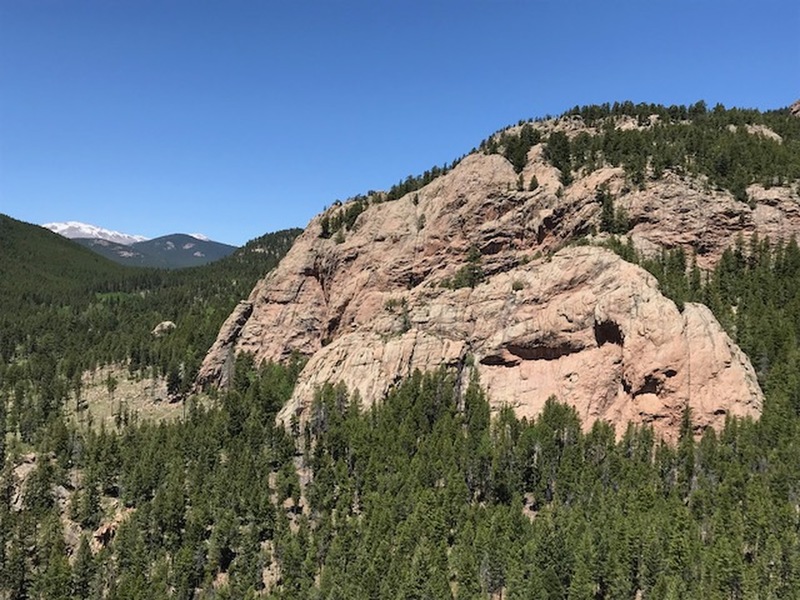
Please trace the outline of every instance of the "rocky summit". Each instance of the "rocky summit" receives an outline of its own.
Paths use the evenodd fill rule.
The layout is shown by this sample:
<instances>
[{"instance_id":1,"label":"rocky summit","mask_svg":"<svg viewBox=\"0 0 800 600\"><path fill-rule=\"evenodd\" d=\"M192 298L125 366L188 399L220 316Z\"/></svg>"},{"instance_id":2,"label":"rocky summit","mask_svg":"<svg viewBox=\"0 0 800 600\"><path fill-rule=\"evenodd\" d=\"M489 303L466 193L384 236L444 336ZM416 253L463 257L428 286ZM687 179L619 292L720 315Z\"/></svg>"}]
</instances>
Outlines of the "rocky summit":
<instances>
[{"instance_id":1,"label":"rocky summit","mask_svg":"<svg viewBox=\"0 0 800 600\"><path fill-rule=\"evenodd\" d=\"M587 429L599 418L612 423L620 436L629 423L648 423L666 440L676 439L683 409L689 405L696 430L722 427L727 415L758 417L764 399L749 360L730 339L706 307L688 302L680 309L662 294L654 277L603 247L601 195L611 195L630 223L624 239L644 253L680 246L696 256L699 267L711 268L737 237L757 235L786 240L800 229L799 197L795 187L750 185L747 203L697 177L668 172L658 179L632 187L623 169L609 166L581 172L565 184L561 173L546 157L543 143L531 146L521 171L501 154L472 153L444 175L394 201L369 201L352 222L333 235L328 231L330 220L342 219L353 203L337 204L313 220L278 267L261 281L228 319L200 369L197 386L227 385L235 354L249 352L258 361L282 361L296 352L309 358L291 400L277 417L284 422L305 418L316 389L324 383L344 382L367 405L381 399L389 389L416 370L431 370L443 365L458 369L463 381L476 371L494 407L511 406L518 415L535 416L551 396L575 406ZM576 117L536 125L546 133L561 131L573 136L586 129ZM748 134L766 136L772 132L753 129Z\"/></svg>"}]
</instances>

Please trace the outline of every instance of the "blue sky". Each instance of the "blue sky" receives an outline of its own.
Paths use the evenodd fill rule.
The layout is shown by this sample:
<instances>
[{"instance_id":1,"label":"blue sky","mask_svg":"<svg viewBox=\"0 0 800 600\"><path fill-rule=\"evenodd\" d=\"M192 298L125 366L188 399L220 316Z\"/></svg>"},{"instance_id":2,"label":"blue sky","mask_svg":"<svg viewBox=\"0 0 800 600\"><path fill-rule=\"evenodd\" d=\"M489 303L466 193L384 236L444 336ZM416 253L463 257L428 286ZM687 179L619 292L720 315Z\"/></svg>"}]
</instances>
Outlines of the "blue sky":
<instances>
[{"instance_id":1,"label":"blue sky","mask_svg":"<svg viewBox=\"0 0 800 600\"><path fill-rule=\"evenodd\" d=\"M0 0L0 212L30 222L77 220L150 237L176 232L202 232L217 240L239 245L265 232L305 224L326 205L370 189L385 189L406 176L464 155L490 133L519 119L560 113L575 105L621 100L687 105L700 99L729 106L779 108L800 98L800 4L795 0L552 1L476 0L267 1L163 0Z\"/></svg>"}]
</instances>

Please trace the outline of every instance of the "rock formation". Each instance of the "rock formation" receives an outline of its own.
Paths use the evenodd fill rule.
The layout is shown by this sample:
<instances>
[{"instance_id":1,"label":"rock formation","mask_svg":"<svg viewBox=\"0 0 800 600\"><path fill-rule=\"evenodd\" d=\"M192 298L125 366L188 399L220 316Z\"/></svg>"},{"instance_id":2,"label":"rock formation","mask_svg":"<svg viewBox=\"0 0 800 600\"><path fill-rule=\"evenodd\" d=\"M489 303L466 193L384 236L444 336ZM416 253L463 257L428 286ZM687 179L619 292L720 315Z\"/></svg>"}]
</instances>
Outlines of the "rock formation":
<instances>
[{"instance_id":1,"label":"rock formation","mask_svg":"<svg viewBox=\"0 0 800 600\"><path fill-rule=\"evenodd\" d=\"M155 326L151 333L155 337L161 337L171 332L176 328L176 324L172 321L162 321Z\"/></svg>"},{"instance_id":2,"label":"rock formation","mask_svg":"<svg viewBox=\"0 0 800 600\"><path fill-rule=\"evenodd\" d=\"M750 186L751 204L736 201L728 192L707 189L702 181L669 173L641 189L629 189L621 168L604 168L582 176L562 190L558 170L544 160L542 144L531 148L521 179L526 183L535 175L540 186L533 191L518 191L518 175L502 155L471 154L446 175L396 201L371 204L340 237L322 238L322 215L313 220L278 267L264 278L227 321L197 376L199 386L225 384L233 354L250 351L257 361L284 360L296 351L309 357L292 399L278 417L286 422L295 414L302 418L320 383L343 381L368 404L381 398L390 387L416 369L431 369L444 364L463 369L474 364L494 406L509 404L521 415L534 416L551 394L575 406L588 428L597 418L612 422L620 435L627 422L650 423L667 439L674 438L682 409L687 403L693 410L696 427L721 426L726 414L758 416L763 398L750 363L704 306L687 304L682 313L659 292L656 281L643 270L598 247L567 244L597 231L600 213L597 190L604 185L631 219L630 239L642 250L681 246L697 253L699 266L710 267L738 235L756 234L785 239L800 229L797 191L790 188ZM474 288L450 289L469 268L483 278ZM327 217L347 209L347 204L329 209Z\"/></svg>"},{"instance_id":3,"label":"rock formation","mask_svg":"<svg viewBox=\"0 0 800 600\"><path fill-rule=\"evenodd\" d=\"M574 247L555 253L549 261L529 264L496 275L474 289L446 290L428 288L404 295L402 305L364 299L354 317L355 329L344 332L313 354L301 377L292 401L283 410L279 418L288 421L294 413L302 416L317 387L327 381L342 381L369 402L383 396L391 385L414 372L442 364L456 366L473 363L494 406L509 404L521 416L535 417L551 394L576 407L586 428L599 418L616 424L649 423L667 439L675 436L685 404L692 408L697 428L723 425L726 414L757 416L763 399L749 361L721 329L706 307L687 303L682 315L671 301L662 296L653 277L602 248Z\"/></svg>"}]
</instances>

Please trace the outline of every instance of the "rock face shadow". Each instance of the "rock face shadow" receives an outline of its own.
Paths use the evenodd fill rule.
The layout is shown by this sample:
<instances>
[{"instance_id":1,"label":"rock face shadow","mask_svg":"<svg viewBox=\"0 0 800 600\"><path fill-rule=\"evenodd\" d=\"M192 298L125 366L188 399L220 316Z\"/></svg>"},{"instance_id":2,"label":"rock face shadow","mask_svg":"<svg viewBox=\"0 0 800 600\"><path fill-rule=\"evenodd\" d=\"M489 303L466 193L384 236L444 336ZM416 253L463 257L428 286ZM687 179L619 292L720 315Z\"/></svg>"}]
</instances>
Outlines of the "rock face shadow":
<instances>
[{"instance_id":1,"label":"rock face shadow","mask_svg":"<svg viewBox=\"0 0 800 600\"><path fill-rule=\"evenodd\" d=\"M624 337L618 324L609 320L605 320L601 322L595 322L594 327L594 335L595 341L598 347L608 343L614 344L623 347Z\"/></svg>"}]
</instances>

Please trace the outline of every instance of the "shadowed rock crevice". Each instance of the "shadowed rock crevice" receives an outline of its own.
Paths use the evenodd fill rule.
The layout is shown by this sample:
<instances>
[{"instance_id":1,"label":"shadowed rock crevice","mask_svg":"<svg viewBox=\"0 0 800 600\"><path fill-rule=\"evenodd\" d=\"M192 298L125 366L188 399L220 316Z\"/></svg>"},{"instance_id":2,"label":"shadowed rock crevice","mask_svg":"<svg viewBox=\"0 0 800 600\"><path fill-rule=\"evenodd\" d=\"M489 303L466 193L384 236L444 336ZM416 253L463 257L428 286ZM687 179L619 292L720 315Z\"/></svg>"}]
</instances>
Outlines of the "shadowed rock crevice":
<instances>
[{"instance_id":1,"label":"shadowed rock crevice","mask_svg":"<svg viewBox=\"0 0 800 600\"><path fill-rule=\"evenodd\" d=\"M609 320L606 320L601 322L595 322L594 329L594 336L598 347L599 347L607 343L615 344L619 346L623 346L624 337L617 323Z\"/></svg>"},{"instance_id":2,"label":"shadowed rock crevice","mask_svg":"<svg viewBox=\"0 0 800 600\"><path fill-rule=\"evenodd\" d=\"M341 257L337 254L332 253L327 256L317 256L314 258L313 265L310 269L306 268L306 275L311 277L316 280L319 286L326 304L330 304L331 290L331 286L338 268L341 266Z\"/></svg>"},{"instance_id":3,"label":"shadowed rock crevice","mask_svg":"<svg viewBox=\"0 0 800 600\"><path fill-rule=\"evenodd\" d=\"M510 344L506 346L508 352L522 360L529 361L544 360L548 361L558 359L583 350L582 346L573 344L567 341L564 341L558 344L554 345L535 344L537 345L526 345Z\"/></svg>"},{"instance_id":4,"label":"shadowed rock crevice","mask_svg":"<svg viewBox=\"0 0 800 600\"><path fill-rule=\"evenodd\" d=\"M632 391L629 383L625 391L634 398L644 394L650 394L661 395L664 390L664 385L667 379L673 378L677 375L677 371L668 367L662 372L658 372L663 374L663 378L656 374L645 375L642 385L637 389Z\"/></svg>"},{"instance_id":5,"label":"shadowed rock crevice","mask_svg":"<svg viewBox=\"0 0 800 600\"><path fill-rule=\"evenodd\" d=\"M508 240L502 240L494 239L489 241L484 245L480 249L481 255L485 256L489 256L497 254L502 251L506 250L509 246Z\"/></svg>"},{"instance_id":6,"label":"shadowed rock crevice","mask_svg":"<svg viewBox=\"0 0 800 600\"><path fill-rule=\"evenodd\" d=\"M314 268L310 272L311 277L317 282L321 291L323 297L326 304L328 304L330 300L330 296L328 288L326 279L322 273L319 269L318 265L315 264Z\"/></svg>"},{"instance_id":7,"label":"shadowed rock crevice","mask_svg":"<svg viewBox=\"0 0 800 600\"><path fill-rule=\"evenodd\" d=\"M644 394L654 394L658 395L664 383L655 377L651 376L646 376L644 382L637 390L632 393L634 397Z\"/></svg>"},{"instance_id":8,"label":"shadowed rock crevice","mask_svg":"<svg viewBox=\"0 0 800 600\"><path fill-rule=\"evenodd\" d=\"M490 354L484 357L480 360L480 364L487 366L495 366L514 367L518 365L520 361L518 358L511 356L507 353L501 354Z\"/></svg>"},{"instance_id":9,"label":"shadowed rock crevice","mask_svg":"<svg viewBox=\"0 0 800 600\"><path fill-rule=\"evenodd\" d=\"M340 323L341 317L340 315L336 315L329 320L326 328L327 336L329 337L334 335L338 329Z\"/></svg>"}]
</instances>

